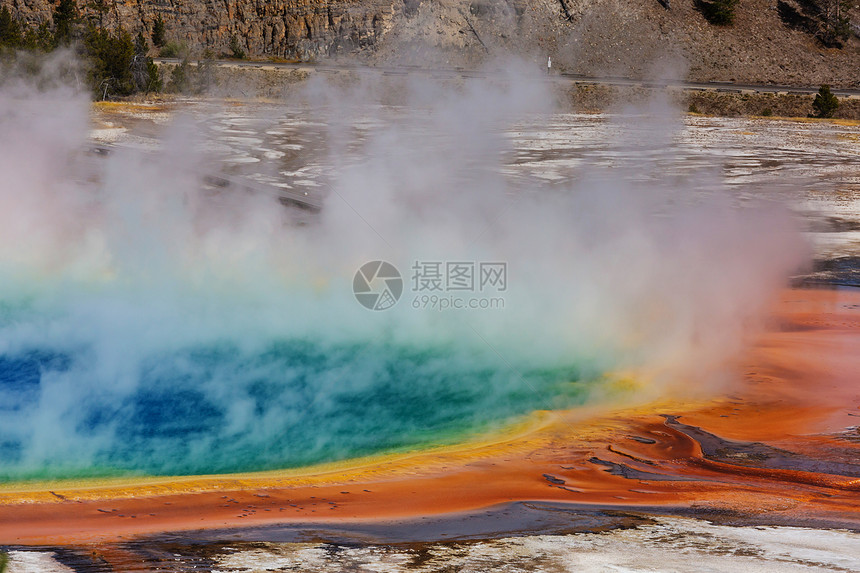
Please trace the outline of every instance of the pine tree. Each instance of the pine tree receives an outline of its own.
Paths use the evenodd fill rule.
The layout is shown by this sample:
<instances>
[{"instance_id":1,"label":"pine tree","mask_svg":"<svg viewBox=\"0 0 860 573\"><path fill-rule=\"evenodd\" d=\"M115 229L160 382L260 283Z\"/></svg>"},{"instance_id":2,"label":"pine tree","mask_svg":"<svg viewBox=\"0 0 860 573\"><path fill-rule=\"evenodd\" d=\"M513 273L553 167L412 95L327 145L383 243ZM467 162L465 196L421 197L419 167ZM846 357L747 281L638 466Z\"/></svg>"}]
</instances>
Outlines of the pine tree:
<instances>
[{"instance_id":1,"label":"pine tree","mask_svg":"<svg viewBox=\"0 0 860 573\"><path fill-rule=\"evenodd\" d=\"M139 31L134 41L134 48L135 52L132 64L132 72L133 80L136 90L145 93L162 91L162 84L158 68L150 57L147 56L148 48L148 43L142 32Z\"/></svg>"},{"instance_id":2,"label":"pine tree","mask_svg":"<svg viewBox=\"0 0 860 573\"><path fill-rule=\"evenodd\" d=\"M134 42L135 46L135 54L145 56L148 52L148 43L142 31L139 31L136 37Z\"/></svg>"},{"instance_id":3,"label":"pine tree","mask_svg":"<svg viewBox=\"0 0 860 573\"><path fill-rule=\"evenodd\" d=\"M147 84L144 92L160 92L163 88L163 83L160 76L158 66L153 62L152 58L147 58L146 62L147 70Z\"/></svg>"},{"instance_id":4,"label":"pine tree","mask_svg":"<svg viewBox=\"0 0 860 573\"><path fill-rule=\"evenodd\" d=\"M130 34L126 31L120 29L115 35L106 30L91 27L85 38L85 47L91 63L90 79L92 87L97 96L103 99L110 94L123 95L128 95L134 92L136 86L133 75L133 66L135 54L135 46Z\"/></svg>"},{"instance_id":5,"label":"pine tree","mask_svg":"<svg viewBox=\"0 0 860 573\"><path fill-rule=\"evenodd\" d=\"M850 18L849 13L852 8L856 6L856 0L817 0L816 4L819 12L821 22L818 36L825 45L839 47L850 37Z\"/></svg>"},{"instance_id":6,"label":"pine tree","mask_svg":"<svg viewBox=\"0 0 860 573\"><path fill-rule=\"evenodd\" d=\"M824 84L820 88L812 104L815 111L815 116L821 118L831 118L839 106L838 98L834 95L832 93L829 85Z\"/></svg>"},{"instance_id":7,"label":"pine tree","mask_svg":"<svg viewBox=\"0 0 860 573\"><path fill-rule=\"evenodd\" d=\"M233 58L238 59L244 59L246 54L242 48L238 38L234 33L230 39L230 47L231 53Z\"/></svg>"},{"instance_id":8,"label":"pine tree","mask_svg":"<svg viewBox=\"0 0 860 573\"><path fill-rule=\"evenodd\" d=\"M73 34L74 25L78 22L79 17L78 8L75 0L61 0L53 13L54 33L54 42L56 46L65 45L71 42Z\"/></svg>"},{"instance_id":9,"label":"pine tree","mask_svg":"<svg viewBox=\"0 0 860 573\"><path fill-rule=\"evenodd\" d=\"M38 28L27 27L22 38L22 47L27 50L33 51L50 52L55 46L55 42L54 37L47 22L43 22Z\"/></svg>"},{"instance_id":10,"label":"pine tree","mask_svg":"<svg viewBox=\"0 0 860 573\"><path fill-rule=\"evenodd\" d=\"M169 90L175 93L182 93L188 91L190 84L190 66L188 58L184 57L181 63L173 68L170 79Z\"/></svg>"},{"instance_id":11,"label":"pine tree","mask_svg":"<svg viewBox=\"0 0 860 573\"><path fill-rule=\"evenodd\" d=\"M102 29L104 28L104 17L109 11L109 7L108 0L90 0L87 4L88 8L96 13L98 20L98 27Z\"/></svg>"},{"instance_id":12,"label":"pine tree","mask_svg":"<svg viewBox=\"0 0 860 573\"><path fill-rule=\"evenodd\" d=\"M161 48L165 43L165 24L160 14L158 14L153 24L152 32L151 36L154 46Z\"/></svg>"},{"instance_id":13,"label":"pine tree","mask_svg":"<svg viewBox=\"0 0 860 573\"><path fill-rule=\"evenodd\" d=\"M0 47L18 48L22 42L22 36L20 27L17 21L12 16L7 6L3 6L0 10Z\"/></svg>"}]
</instances>

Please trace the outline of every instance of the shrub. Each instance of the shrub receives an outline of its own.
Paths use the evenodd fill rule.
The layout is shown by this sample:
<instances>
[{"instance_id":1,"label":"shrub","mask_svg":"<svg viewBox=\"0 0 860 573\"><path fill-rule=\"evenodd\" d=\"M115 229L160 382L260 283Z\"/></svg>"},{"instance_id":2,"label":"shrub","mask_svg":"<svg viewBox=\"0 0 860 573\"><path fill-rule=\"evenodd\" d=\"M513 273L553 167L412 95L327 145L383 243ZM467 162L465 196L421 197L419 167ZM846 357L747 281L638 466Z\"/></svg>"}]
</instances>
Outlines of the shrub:
<instances>
[{"instance_id":1,"label":"shrub","mask_svg":"<svg viewBox=\"0 0 860 573\"><path fill-rule=\"evenodd\" d=\"M839 106L838 98L834 95L832 93L829 85L824 84L820 88L812 104L815 111L815 117L824 118L828 118L832 117L834 113Z\"/></svg>"},{"instance_id":2,"label":"shrub","mask_svg":"<svg viewBox=\"0 0 860 573\"><path fill-rule=\"evenodd\" d=\"M165 58L179 58L185 56L187 51L184 45L179 44L175 42L169 42L163 46L159 52L159 56Z\"/></svg>"},{"instance_id":3,"label":"shrub","mask_svg":"<svg viewBox=\"0 0 860 573\"><path fill-rule=\"evenodd\" d=\"M703 15L708 22L715 25L726 26L730 25L734 22L735 10L738 0L696 0L696 7Z\"/></svg>"}]
</instances>

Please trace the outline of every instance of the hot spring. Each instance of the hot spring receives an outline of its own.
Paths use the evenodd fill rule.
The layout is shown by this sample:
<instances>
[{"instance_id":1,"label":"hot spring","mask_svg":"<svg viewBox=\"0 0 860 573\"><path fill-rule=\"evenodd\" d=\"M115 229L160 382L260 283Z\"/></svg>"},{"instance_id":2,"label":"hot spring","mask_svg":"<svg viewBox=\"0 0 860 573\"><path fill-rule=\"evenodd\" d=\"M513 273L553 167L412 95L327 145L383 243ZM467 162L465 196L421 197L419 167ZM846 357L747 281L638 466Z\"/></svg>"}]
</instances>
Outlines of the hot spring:
<instances>
[{"instance_id":1,"label":"hot spring","mask_svg":"<svg viewBox=\"0 0 860 573\"><path fill-rule=\"evenodd\" d=\"M566 157L551 142L565 130L548 87L528 75L515 73L451 87L425 80L403 80L404 105L382 105L382 95L370 86L342 88L311 81L299 102L238 108L196 103L177 104L152 145L131 140L105 159L84 157L92 129L88 100L72 90L7 82L0 97L0 310L0 479L8 481L101 476L206 474L277 469L445 444L497 430L537 410L565 410L590 401L618 399L618 389L606 381L633 375L626 399L684 392L708 392L726 382L725 363L754 331L767 303L799 263L804 247L790 213L776 201L738 197L709 166L671 171L676 112L660 105L605 123L603 155L577 158L574 177L550 178L544 168ZM440 311L417 308L409 273L417 261L448 263L503 262L509 273L503 308ZM300 217L267 194L214 192L201 184L200 173L219 169L320 196L322 212ZM389 310L369 311L355 300L352 281L359 266L374 260L390 261L404 276L402 299ZM546 130L549 148L518 149L512 139L529 130ZM522 170L540 152L552 159L530 174Z\"/></svg>"}]
</instances>

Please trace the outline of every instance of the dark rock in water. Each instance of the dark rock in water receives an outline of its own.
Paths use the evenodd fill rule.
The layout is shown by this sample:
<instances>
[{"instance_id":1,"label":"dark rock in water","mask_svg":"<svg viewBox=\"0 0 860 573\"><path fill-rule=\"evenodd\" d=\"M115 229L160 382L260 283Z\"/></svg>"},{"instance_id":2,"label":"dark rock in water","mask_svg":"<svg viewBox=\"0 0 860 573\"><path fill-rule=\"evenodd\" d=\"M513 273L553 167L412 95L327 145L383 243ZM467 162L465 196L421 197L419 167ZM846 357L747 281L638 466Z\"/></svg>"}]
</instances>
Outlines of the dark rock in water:
<instances>
[{"instance_id":1,"label":"dark rock in water","mask_svg":"<svg viewBox=\"0 0 860 573\"><path fill-rule=\"evenodd\" d=\"M617 463L595 457L591 457L588 461L596 465L606 466L609 474L623 477L627 479L638 480L661 481L696 481L696 478L676 475L671 475L661 474L639 470L622 463Z\"/></svg>"},{"instance_id":2,"label":"dark rock in water","mask_svg":"<svg viewBox=\"0 0 860 573\"><path fill-rule=\"evenodd\" d=\"M794 278L792 286L799 287L818 285L830 285L856 287L860 287L860 257L855 255L815 261L811 272Z\"/></svg>"}]
</instances>

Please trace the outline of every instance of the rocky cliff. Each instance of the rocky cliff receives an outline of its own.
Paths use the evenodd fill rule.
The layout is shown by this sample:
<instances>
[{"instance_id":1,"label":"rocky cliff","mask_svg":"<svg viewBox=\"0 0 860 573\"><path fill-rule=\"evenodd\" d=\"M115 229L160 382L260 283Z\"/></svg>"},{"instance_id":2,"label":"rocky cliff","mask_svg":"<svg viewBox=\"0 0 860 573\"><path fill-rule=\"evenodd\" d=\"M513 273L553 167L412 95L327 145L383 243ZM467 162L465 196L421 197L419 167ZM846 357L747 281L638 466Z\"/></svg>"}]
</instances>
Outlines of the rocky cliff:
<instances>
[{"instance_id":1,"label":"rocky cliff","mask_svg":"<svg viewBox=\"0 0 860 573\"><path fill-rule=\"evenodd\" d=\"M550 54L558 69L590 75L618 75L631 77L684 76L688 79L813 85L824 83L845 87L860 87L860 10L851 13L854 32L841 49L823 45L810 30L817 4L809 0L744 0L738 4L733 26L710 25L702 13L703 0L106 0L111 2L105 25L149 33L158 14L166 23L168 40L186 44L198 56L207 47L217 53L228 52L233 35L249 56L315 59L350 57L373 63L475 67L488 58L509 61L512 53L532 59L539 66ZM49 20L54 0L0 0L17 15L35 23ZM81 7L94 0L77 0ZM82 9L92 17L92 8Z\"/></svg>"},{"instance_id":2,"label":"rocky cliff","mask_svg":"<svg viewBox=\"0 0 860 573\"><path fill-rule=\"evenodd\" d=\"M166 23L167 39L189 47L195 54L209 48L218 53L227 51L233 35L249 55L306 59L355 52L375 44L391 25L396 0L114 0L104 18L105 25L112 28L120 26L135 33L140 29L148 36L158 15ZM2 4L9 5L14 14L32 23L39 23L49 20L55 3L48 0L2 0ZM82 0L77 1L85 17L96 18L93 9Z\"/></svg>"}]
</instances>

